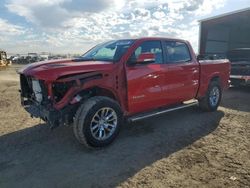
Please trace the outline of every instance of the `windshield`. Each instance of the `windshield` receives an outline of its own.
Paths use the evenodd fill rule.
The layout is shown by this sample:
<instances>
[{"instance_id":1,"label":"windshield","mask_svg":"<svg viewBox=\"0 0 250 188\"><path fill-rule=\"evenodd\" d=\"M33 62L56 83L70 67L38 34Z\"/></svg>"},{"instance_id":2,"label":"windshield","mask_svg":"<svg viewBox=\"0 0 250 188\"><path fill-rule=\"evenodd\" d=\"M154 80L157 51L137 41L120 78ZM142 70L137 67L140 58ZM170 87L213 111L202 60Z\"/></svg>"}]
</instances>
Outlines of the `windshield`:
<instances>
[{"instance_id":1,"label":"windshield","mask_svg":"<svg viewBox=\"0 0 250 188\"><path fill-rule=\"evenodd\" d=\"M113 61L114 62L119 61L122 56L132 44L133 44L134 40L117 40L115 41L111 41L100 44L96 46L81 56L81 59L85 60L109 61Z\"/></svg>"}]
</instances>

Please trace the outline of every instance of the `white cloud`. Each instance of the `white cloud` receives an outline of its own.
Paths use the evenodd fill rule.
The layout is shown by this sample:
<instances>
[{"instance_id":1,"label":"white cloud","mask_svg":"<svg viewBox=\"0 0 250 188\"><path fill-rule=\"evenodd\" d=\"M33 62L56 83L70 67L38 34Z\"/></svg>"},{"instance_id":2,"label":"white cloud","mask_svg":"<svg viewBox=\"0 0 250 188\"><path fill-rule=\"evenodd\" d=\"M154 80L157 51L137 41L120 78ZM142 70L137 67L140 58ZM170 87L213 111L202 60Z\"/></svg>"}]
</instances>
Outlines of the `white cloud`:
<instances>
[{"instance_id":1,"label":"white cloud","mask_svg":"<svg viewBox=\"0 0 250 188\"><path fill-rule=\"evenodd\" d=\"M29 22L36 26L36 31L30 31L30 35L35 37L24 37L23 41L27 44L30 43L43 51L47 49L61 50L71 52L79 52L83 51L81 46L87 46L105 40L117 38L124 38L148 36L158 36L184 38L191 41L197 49L198 39L198 25L197 20L202 16L211 13L214 9L219 8L225 4L226 0L164 0L84 0L30 0L12 0L6 6L11 12L23 17ZM42 34L32 35L38 30ZM21 28L15 28L18 32Z\"/></svg>"},{"instance_id":2,"label":"white cloud","mask_svg":"<svg viewBox=\"0 0 250 188\"><path fill-rule=\"evenodd\" d=\"M108 7L110 3L113 3L113 0L94 0L96 1L88 0L83 0L85 1L79 0L40 0L11 0L6 6L10 12L14 13L25 18L28 21L36 25L43 27L54 28L62 25L63 22L71 19L77 16L82 16L82 13L91 12L98 12L103 10Z\"/></svg>"},{"instance_id":3,"label":"white cloud","mask_svg":"<svg viewBox=\"0 0 250 188\"><path fill-rule=\"evenodd\" d=\"M24 34L25 33L25 29L23 27L9 23L7 20L3 19L0 18L0 35L3 36L18 35Z\"/></svg>"}]
</instances>

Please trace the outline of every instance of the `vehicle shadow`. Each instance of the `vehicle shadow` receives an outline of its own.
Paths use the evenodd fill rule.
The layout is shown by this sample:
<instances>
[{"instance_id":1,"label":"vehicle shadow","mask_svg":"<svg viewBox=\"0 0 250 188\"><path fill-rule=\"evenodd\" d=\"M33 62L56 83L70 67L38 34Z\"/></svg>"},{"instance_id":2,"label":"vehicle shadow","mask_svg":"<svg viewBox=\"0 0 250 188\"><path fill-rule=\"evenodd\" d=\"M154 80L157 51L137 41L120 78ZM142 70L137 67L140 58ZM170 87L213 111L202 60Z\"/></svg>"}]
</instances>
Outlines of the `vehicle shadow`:
<instances>
[{"instance_id":1,"label":"vehicle shadow","mask_svg":"<svg viewBox=\"0 0 250 188\"><path fill-rule=\"evenodd\" d=\"M223 94L223 96L222 101L220 106L232 109L246 112L250 112L250 87L246 87L231 87L226 91ZM245 102L242 102L243 101Z\"/></svg>"},{"instance_id":2,"label":"vehicle shadow","mask_svg":"<svg viewBox=\"0 0 250 188\"><path fill-rule=\"evenodd\" d=\"M206 113L202 112L196 107L191 108L169 113L158 117L148 119L131 124L125 124L119 136L113 144L106 148L94 150L86 148L77 143L73 136L71 127L61 127L53 131L49 130L48 126L41 124L22 130L5 135L0 137L0 187L101 187L115 187L134 175L142 169L163 158L165 158L198 140L214 131L218 126L221 119L225 114L221 111Z\"/></svg>"}]
</instances>

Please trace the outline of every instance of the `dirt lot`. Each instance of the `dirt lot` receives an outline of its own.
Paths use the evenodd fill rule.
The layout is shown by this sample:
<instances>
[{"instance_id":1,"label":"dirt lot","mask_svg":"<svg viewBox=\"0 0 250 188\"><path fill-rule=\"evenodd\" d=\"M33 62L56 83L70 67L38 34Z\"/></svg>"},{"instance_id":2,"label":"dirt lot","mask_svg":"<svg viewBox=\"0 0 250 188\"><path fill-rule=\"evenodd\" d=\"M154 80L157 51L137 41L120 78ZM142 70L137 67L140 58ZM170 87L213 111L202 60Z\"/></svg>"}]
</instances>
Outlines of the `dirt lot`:
<instances>
[{"instance_id":1,"label":"dirt lot","mask_svg":"<svg viewBox=\"0 0 250 188\"><path fill-rule=\"evenodd\" d=\"M60 127L52 131L42 122L36 119L31 119L27 113L20 106L18 90L19 86L18 77L15 72L16 66L0 71L0 181L0 187L74 187L184 187L250 187L250 88L241 89L232 88L225 92L221 106L217 112L209 113L202 112L196 107L187 109L142 121L134 124L125 125L118 138L112 145L104 149L96 150L88 150L77 143L73 136L71 127Z\"/></svg>"}]
</instances>

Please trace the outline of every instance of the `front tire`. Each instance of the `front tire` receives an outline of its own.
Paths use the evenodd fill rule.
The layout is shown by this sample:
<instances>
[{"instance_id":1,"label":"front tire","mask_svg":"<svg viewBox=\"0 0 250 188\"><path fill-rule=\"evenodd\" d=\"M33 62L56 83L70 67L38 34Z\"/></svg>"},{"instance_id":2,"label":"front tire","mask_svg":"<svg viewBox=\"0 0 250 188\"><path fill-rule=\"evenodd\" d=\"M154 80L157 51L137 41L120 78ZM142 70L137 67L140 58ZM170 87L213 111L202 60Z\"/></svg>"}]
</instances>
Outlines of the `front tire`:
<instances>
[{"instance_id":1,"label":"front tire","mask_svg":"<svg viewBox=\"0 0 250 188\"><path fill-rule=\"evenodd\" d=\"M74 135L78 141L88 147L103 147L109 144L114 141L118 134L122 123L123 115L120 108L119 104L115 101L107 97L96 96L98 97L93 97L85 101L79 108L76 113L73 126Z\"/></svg>"},{"instance_id":2,"label":"front tire","mask_svg":"<svg viewBox=\"0 0 250 188\"><path fill-rule=\"evenodd\" d=\"M212 81L209 85L208 89L205 96L201 99L199 101L199 107L204 111L216 111L220 103L222 95L222 92L220 84L216 81Z\"/></svg>"}]
</instances>

